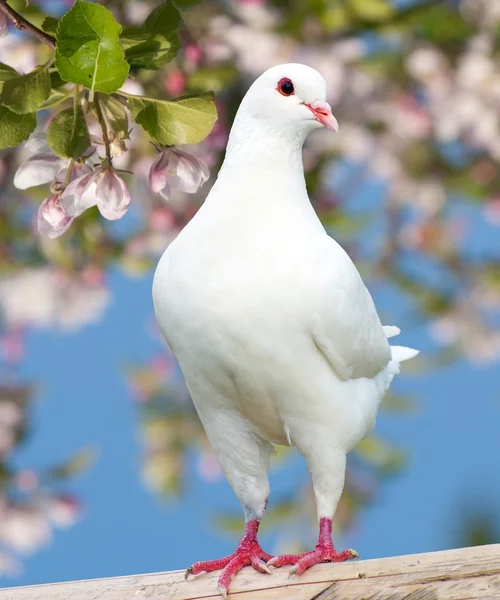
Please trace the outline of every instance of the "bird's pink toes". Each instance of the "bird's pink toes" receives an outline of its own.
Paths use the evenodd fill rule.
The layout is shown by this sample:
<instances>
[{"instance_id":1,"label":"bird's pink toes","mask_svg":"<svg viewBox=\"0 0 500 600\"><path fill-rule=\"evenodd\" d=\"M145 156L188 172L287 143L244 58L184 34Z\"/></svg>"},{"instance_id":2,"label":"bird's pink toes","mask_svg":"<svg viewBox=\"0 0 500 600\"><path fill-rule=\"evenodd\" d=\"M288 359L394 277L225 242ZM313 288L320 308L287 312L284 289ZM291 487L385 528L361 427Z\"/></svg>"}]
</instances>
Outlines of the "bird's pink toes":
<instances>
[{"instance_id":1,"label":"bird's pink toes","mask_svg":"<svg viewBox=\"0 0 500 600\"><path fill-rule=\"evenodd\" d=\"M223 597L226 598L229 585L234 576L245 566L251 566L256 570L262 573L266 573L271 574L266 562L272 559L272 556L263 551L258 543L254 542L242 548L240 547L231 555L231 559L223 569L218 581L219 590Z\"/></svg>"},{"instance_id":2,"label":"bird's pink toes","mask_svg":"<svg viewBox=\"0 0 500 600\"><path fill-rule=\"evenodd\" d=\"M333 546L324 546L318 544L314 550L304 553L278 556L268 561L267 566L280 567L287 565L294 565L290 572L290 575L300 575L313 565L328 562L342 562L354 558L359 558L358 554L355 550L349 549L338 553Z\"/></svg>"},{"instance_id":3,"label":"bird's pink toes","mask_svg":"<svg viewBox=\"0 0 500 600\"><path fill-rule=\"evenodd\" d=\"M207 561L200 561L195 563L190 567L186 571L185 575L185 579L188 579L189 575L197 575L204 572L209 572L221 569L227 566L232 559L234 554L228 556L223 558Z\"/></svg>"},{"instance_id":4,"label":"bird's pink toes","mask_svg":"<svg viewBox=\"0 0 500 600\"><path fill-rule=\"evenodd\" d=\"M245 543L244 547L240 547L232 554L226 557L220 559L208 561L200 561L193 564L186 572L186 579L191 575L223 569L218 581L219 590L222 596L226 599L229 585L234 576L245 566L251 566L256 570L262 573L270 574L270 571L266 563L274 557L263 551L257 542Z\"/></svg>"}]
</instances>

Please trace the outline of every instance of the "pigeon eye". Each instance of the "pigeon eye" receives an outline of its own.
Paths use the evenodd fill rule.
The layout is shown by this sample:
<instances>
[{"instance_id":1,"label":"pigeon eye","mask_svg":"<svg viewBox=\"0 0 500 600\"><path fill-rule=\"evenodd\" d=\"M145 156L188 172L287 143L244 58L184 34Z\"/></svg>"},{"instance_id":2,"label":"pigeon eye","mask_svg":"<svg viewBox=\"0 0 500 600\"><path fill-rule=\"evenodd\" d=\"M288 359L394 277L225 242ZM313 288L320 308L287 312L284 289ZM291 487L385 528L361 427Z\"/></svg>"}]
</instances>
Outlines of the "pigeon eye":
<instances>
[{"instance_id":1,"label":"pigeon eye","mask_svg":"<svg viewBox=\"0 0 500 600\"><path fill-rule=\"evenodd\" d=\"M293 84L291 80L287 78L283 78L278 82L278 86L277 88L280 93L285 96L289 96L293 94L294 92L294 88Z\"/></svg>"}]
</instances>

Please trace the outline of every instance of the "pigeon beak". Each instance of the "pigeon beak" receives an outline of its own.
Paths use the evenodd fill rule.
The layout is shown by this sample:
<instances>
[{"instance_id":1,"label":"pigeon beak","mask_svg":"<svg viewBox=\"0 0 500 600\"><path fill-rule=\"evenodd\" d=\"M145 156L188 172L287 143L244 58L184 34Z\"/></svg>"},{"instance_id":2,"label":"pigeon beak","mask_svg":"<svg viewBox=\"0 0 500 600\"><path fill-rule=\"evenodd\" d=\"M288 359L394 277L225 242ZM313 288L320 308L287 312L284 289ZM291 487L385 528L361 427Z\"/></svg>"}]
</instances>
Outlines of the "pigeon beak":
<instances>
[{"instance_id":1,"label":"pigeon beak","mask_svg":"<svg viewBox=\"0 0 500 600\"><path fill-rule=\"evenodd\" d=\"M331 107L328 103L318 100L316 100L311 103L305 105L313 114L315 120L322 124L326 128L334 131L338 131L338 123L332 113Z\"/></svg>"}]
</instances>

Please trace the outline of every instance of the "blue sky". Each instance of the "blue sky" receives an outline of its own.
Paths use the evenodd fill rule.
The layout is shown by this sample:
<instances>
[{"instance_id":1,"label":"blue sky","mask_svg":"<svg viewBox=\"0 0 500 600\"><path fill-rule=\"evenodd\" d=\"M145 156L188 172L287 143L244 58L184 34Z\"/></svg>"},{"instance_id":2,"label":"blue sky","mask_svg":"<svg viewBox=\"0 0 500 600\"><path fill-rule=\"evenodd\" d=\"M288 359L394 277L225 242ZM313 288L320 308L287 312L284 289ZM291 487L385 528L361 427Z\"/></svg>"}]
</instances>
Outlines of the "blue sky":
<instances>
[{"instance_id":1,"label":"blue sky","mask_svg":"<svg viewBox=\"0 0 500 600\"><path fill-rule=\"evenodd\" d=\"M72 335L37 331L29 337L23 377L42 383L32 412L33 433L15 458L18 465L44 466L57 462L89 443L99 451L99 458L93 467L69 487L84 499L85 511L82 519L71 529L57 532L53 544L25 560L25 574L15 579L3 579L3 585L22 585L184 568L197 559L215 557L233 551L236 540L217 532L210 516L218 509L238 510L238 504L227 483L208 484L198 480L192 460L187 488L181 501L164 502L143 488L139 473L141 450L137 437L136 410L122 375L125 362L146 360L159 346L147 332L152 319L151 277L131 279L114 272L110 277L114 300L103 321ZM395 385L421 398L417 411L408 415L380 415L377 431L409 451L409 462L405 471L383 486L378 501L362 515L357 528L342 540L346 546L356 548L363 558L436 550L453 546L463 507L470 502L494 508L500 506L500 436L500 384L497 367L477 368L463 361L424 377L402 375ZM300 458L284 470L271 474L271 489L295 489L308 476ZM404 333L404 343L424 349L429 346L424 329L408 326ZM396 295L388 293L376 297L385 312L401 313ZM263 542L270 550L278 535L274 532L263 537Z\"/></svg>"}]
</instances>

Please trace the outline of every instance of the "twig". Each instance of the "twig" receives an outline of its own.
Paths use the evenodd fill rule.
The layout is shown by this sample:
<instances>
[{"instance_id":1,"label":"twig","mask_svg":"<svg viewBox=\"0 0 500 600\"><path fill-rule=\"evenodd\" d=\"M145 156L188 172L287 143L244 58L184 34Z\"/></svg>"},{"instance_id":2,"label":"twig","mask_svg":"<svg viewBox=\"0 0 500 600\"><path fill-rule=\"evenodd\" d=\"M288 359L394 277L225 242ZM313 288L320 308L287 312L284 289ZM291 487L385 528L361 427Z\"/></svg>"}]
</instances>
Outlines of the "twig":
<instances>
[{"instance_id":1,"label":"twig","mask_svg":"<svg viewBox=\"0 0 500 600\"><path fill-rule=\"evenodd\" d=\"M47 45L54 49L56 48L56 42L55 38L40 29L28 21L7 4L7 0L0 0L0 12L4 13L18 30L27 30L31 32Z\"/></svg>"},{"instance_id":2,"label":"twig","mask_svg":"<svg viewBox=\"0 0 500 600\"><path fill-rule=\"evenodd\" d=\"M106 121L103 114L100 104L98 95L94 101L94 105L97 118L100 124L102 130L103 136L104 146L105 144L106 157L110 167L112 163L111 151Z\"/></svg>"}]
</instances>

